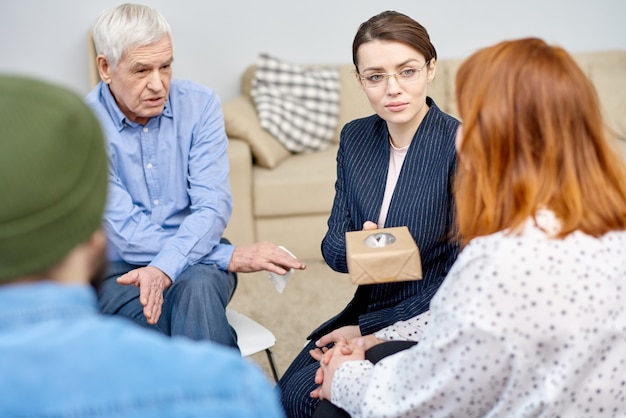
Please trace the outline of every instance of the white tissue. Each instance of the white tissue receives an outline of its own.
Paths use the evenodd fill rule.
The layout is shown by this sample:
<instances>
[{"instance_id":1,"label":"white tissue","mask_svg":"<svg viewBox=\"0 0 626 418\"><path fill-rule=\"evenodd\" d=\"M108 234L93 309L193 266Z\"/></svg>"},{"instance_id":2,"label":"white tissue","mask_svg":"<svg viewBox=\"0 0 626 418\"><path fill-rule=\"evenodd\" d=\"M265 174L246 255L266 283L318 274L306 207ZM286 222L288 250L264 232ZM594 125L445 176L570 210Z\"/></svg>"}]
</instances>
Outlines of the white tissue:
<instances>
[{"instance_id":1,"label":"white tissue","mask_svg":"<svg viewBox=\"0 0 626 418\"><path fill-rule=\"evenodd\" d=\"M271 272L269 274L269 278L272 282L276 289L279 293L283 293L287 283L289 277L294 273L294 269L292 268L283 275L281 275ZM291 257L298 258L283 246L278 247L288 253Z\"/></svg>"}]
</instances>

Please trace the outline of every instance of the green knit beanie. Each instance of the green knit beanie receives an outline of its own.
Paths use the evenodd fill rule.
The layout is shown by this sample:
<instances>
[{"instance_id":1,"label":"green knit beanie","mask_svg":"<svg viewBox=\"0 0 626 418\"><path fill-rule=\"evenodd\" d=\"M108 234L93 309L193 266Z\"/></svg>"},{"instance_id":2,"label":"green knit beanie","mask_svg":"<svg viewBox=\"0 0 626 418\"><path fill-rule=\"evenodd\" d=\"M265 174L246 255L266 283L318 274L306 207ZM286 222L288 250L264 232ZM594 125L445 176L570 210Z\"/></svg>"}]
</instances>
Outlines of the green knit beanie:
<instances>
[{"instance_id":1,"label":"green knit beanie","mask_svg":"<svg viewBox=\"0 0 626 418\"><path fill-rule=\"evenodd\" d=\"M7 282L22 276L39 273L61 261L75 246L88 240L92 233L101 227L103 210L106 196L107 164L102 131L96 118L81 98L64 88L41 81L18 76L0 75L0 283Z\"/></svg>"}]
</instances>

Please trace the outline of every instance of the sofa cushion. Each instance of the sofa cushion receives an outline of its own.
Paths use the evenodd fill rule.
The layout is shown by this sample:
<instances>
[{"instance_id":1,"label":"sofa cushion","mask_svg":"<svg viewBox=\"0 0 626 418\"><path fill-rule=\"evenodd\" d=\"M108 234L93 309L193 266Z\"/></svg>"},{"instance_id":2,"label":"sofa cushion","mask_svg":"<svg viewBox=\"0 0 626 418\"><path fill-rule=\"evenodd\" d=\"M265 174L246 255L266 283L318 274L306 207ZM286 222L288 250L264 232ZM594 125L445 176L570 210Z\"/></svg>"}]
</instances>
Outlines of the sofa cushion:
<instances>
[{"instance_id":1,"label":"sofa cushion","mask_svg":"<svg viewBox=\"0 0 626 418\"><path fill-rule=\"evenodd\" d=\"M610 129L619 139L626 142L626 76L626 54L622 51L604 51L600 52L594 52L575 55L582 67L586 72L596 88L602 107L603 114Z\"/></svg>"},{"instance_id":2,"label":"sofa cushion","mask_svg":"<svg viewBox=\"0 0 626 418\"><path fill-rule=\"evenodd\" d=\"M273 169L255 167L253 171L254 183L254 218L265 217L302 215L309 214L329 214L334 196L334 185L336 177L336 156L338 145L334 144L328 150L312 153L294 155Z\"/></svg>"},{"instance_id":3,"label":"sofa cushion","mask_svg":"<svg viewBox=\"0 0 626 418\"><path fill-rule=\"evenodd\" d=\"M223 104L224 118L226 133L229 138L238 138L247 142L250 146L254 159L256 165L267 168L273 168L292 154L278 140L264 129L260 125L253 103L246 96L239 96Z\"/></svg>"},{"instance_id":4,"label":"sofa cushion","mask_svg":"<svg viewBox=\"0 0 626 418\"><path fill-rule=\"evenodd\" d=\"M339 76L336 68L316 68L300 66L262 53L257 62L251 93L261 125L272 134L291 152L319 151L329 147L336 127L339 111Z\"/></svg>"},{"instance_id":5,"label":"sofa cushion","mask_svg":"<svg viewBox=\"0 0 626 418\"><path fill-rule=\"evenodd\" d=\"M458 110L456 106L455 93L455 75L462 62L462 59L446 59L444 60L438 60L436 64L436 71L434 79L429 83L427 93L435 102L440 109L446 113L458 118Z\"/></svg>"},{"instance_id":6,"label":"sofa cushion","mask_svg":"<svg viewBox=\"0 0 626 418\"><path fill-rule=\"evenodd\" d=\"M338 66L341 90L339 119L337 129L333 137L333 142L339 143L340 132L344 125L349 122L356 119L372 115L374 112L367 98L361 87L360 83L356 77L356 73L353 64L342 64Z\"/></svg>"}]
</instances>

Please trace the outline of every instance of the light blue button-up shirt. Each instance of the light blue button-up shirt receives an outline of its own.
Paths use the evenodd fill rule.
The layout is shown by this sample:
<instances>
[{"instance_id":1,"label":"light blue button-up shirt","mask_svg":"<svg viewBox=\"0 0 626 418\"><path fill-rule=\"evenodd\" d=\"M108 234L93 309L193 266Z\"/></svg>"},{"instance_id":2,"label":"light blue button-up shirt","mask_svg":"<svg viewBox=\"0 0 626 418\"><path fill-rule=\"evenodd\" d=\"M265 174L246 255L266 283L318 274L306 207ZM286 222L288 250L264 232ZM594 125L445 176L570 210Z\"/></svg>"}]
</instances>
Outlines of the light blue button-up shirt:
<instances>
[{"instance_id":1,"label":"light blue button-up shirt","mask_svg":"<svg viewBox=\"0 0 626 418\"><path fill-rule=\"evenodd\" d=\"M207 341L192 341L182 337L169 338L159 333L138 326L123 318L105 316L98 313L95 292L88 286L55 284L51 282L0 285L0 417L144 418L199 417L283 417L277 391L255 365L241 357L236 350Z\"/></svg>"},{"instance_id":2,"label":"light blue button-up shirt","mask_svg":"<svg viewBox=\"0 0 626 418\"><path fill-rule=\"evenodd\" d=\"M227 152L227 141L219 98L211 89L188 81L172 80L168 101L161 115L150 119L145 126L129 121L120 110L107 85L100 82L85 99L95 112L103 127L107 142L110 162L109 177L109 195L104 217L104 225L108 240L108 253L110 261L124 261L131 264L156 266L174 280L188 267L198 263L215 264L223 270L227 269L234 247L219 243L232 211Z\"/></svg>"}]
</instances>

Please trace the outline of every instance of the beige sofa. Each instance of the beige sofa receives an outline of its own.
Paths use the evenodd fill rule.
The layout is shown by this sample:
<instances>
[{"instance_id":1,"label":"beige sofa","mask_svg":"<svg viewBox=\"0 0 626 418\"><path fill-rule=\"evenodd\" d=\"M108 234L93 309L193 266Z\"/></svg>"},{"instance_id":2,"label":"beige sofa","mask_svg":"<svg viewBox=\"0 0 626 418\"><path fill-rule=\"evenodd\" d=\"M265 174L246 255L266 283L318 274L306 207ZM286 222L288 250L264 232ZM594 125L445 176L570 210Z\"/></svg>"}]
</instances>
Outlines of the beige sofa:
<instances>
[{"instance_id":1,"label":"beige sofa","mask_svg":"<svg viewBox=\"0 0 626 418\"><path fill-rule=\"evenodd\" d=\"M241 95L223 104L226 128L229 139L229 156L231 164L231 184L233 195L233 214L225 234L236 246L264 240L283 245L300 258L309 260L321 258L320 243L324 234L334 195L335 159L340 129L347 121L373 113L354 76L352 64L337 65L340 73L340 108L339 121L334 137L334 146L327 150L305 154L292 154L267 132L260 125L250 93L255 66L250 66L242 76ZM574 54L575 58L596 86L609 128L617 135L616 146L626 158L626 51L602 51ZM441 109L453 115L457 115L454 97L454 75L462 59L443 59L438 62L435 79L429 87L429 94Z\"/></svg>"}]
</instances>

